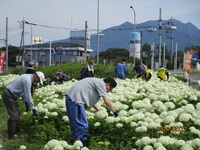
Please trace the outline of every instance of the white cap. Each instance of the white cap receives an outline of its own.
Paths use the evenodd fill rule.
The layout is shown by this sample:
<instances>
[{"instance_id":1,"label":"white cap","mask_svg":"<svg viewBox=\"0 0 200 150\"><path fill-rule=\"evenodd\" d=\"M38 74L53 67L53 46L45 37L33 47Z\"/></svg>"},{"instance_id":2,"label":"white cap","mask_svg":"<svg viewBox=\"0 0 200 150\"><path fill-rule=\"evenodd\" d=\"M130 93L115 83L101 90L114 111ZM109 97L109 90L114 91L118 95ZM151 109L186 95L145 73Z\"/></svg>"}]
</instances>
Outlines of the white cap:
<instances>
[{"instance_id":1,"label":"white cap","mask_svg":"<svg viewBox=\"0 0 200 150\"><path fill-rule=\"evenodd\" d=\"M44 74L40 71L37 71L36 73L40 79L40 82L43 86L44 77L45 78Z\"/></svg>"}]
</instances>

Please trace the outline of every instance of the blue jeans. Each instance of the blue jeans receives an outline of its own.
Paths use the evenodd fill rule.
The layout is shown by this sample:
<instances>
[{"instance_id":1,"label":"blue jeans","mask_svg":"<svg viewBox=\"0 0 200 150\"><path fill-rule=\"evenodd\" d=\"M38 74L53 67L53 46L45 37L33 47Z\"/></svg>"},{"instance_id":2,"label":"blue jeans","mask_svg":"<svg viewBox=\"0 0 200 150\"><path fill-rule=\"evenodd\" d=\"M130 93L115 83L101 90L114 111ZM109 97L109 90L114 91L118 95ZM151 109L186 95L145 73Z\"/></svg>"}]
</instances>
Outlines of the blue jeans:
<instances>
[{"instance_id":1,"label":"blue jeans","mask_svg":"<svg viewBox=\"0 0 200 150\"><path fill-rule=\"evenodd\" d=\"M67 117L68 115L71 131L71 135L72 133L73 139L74 141L79 140L81 140L83 142L87 140L88 128L88 123L87 119L84 105L81 105L81 106L72 101L68 95L66 97L66 105Z\"/></svg>"}]
</instances>

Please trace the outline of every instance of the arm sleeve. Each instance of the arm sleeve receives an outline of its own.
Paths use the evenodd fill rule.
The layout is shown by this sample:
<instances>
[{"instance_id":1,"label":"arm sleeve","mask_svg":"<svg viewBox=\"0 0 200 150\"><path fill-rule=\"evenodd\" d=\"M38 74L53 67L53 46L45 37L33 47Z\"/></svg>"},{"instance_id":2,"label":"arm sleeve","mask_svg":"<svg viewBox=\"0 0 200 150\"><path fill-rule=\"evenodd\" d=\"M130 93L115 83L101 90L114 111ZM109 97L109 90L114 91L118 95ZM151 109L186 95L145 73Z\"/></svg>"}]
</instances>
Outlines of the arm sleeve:
<instances>
[{"instance_id":1,"label":"arm sleeve","mask_svg":"<svg viewBox=\"0 0 200 150\"><path fill-rule=\"evenodd\" d=\"M26 82L24 82L24 94L22 95L22 99L26 102L27 102L30 108L32 109L36 108L34 106L33 100L32 102L31 89L31 84L29 84Z\"/></svg>"}]
</instances>

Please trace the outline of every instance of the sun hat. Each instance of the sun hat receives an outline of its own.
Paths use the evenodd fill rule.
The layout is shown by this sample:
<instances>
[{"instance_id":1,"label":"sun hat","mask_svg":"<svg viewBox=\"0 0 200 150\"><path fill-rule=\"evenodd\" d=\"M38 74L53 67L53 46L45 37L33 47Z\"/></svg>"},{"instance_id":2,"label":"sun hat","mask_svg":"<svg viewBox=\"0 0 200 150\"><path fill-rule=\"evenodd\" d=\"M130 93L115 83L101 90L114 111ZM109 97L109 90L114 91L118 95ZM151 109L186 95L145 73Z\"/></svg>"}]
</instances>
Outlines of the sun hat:
<instances>
[{"instance_id":1,"label":"sun hat","mask_svg":"<svg viewBox=\"0 0 200 150\"><path fill-rule=\"evenodd\" d=\"M40 82L43 86L44 77L45 78L44 74L40 71L37 71L36 73L40 79Z\"/></svg>"},{"instance_id":2,"label":"sun hat","mask_svg":"<svg viewBox=\"0 0 200 150\"><path fill-rule=\"evenodd\" d=\"M29 62L28 67L33 67L34 65L34 63L33 62Z\"/></svg>"},{"instance_id":3,"label":"sun hat","mask_svg":"<svg viewBox=\"0 0 200 150\"><path fill-rule=\"evenodd\" d=\"M95 65L95 64L94 60L90 60L89 63L89 64L94 65Z\"/></svg>"}]
</instances>

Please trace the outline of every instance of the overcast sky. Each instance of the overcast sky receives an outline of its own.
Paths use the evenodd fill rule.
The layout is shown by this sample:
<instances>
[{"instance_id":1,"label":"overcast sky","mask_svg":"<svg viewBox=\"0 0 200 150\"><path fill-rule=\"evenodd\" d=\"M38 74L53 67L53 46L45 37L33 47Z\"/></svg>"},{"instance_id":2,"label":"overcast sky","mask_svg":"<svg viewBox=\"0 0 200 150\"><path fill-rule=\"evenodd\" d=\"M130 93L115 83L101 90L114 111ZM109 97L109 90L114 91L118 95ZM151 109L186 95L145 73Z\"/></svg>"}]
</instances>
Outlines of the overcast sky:
<instances>
[{"instance_id":1,"label":"overcast sky","mask_svg":"<svg viewBox=\"0 0 200 150\"><path fill-rule=\"evenodd\" d=\"M169 20L171 17L184 23L190 22L200 29L200 0L99 0L99 5L98 4L98 0L0 0L0 47L5 46L3 39L5 39L6 35L5 28L6 30L6 17L8 17L8 45L20 46L21 34L20 23L23 19L30 23L34 23L38 25L48 26L47 27L37 26L33 26L25 25L25 45L31 45L31 26L32 28L32 35L42 37L44 43L50 40L55 40L64 39L69 37L70 29L84 29L85 21L87 21L88 29L91 33L95 33L97 28L97 6L99 6L99 28L101 29L105 29L110 27L117 26L127 21L133 23L134 18L133 11L130 7L132 5L136 13L136 24L145 22L151 20L159 20L159 10L161 7L161 16L162 20ZM64 29L58 29L60 28L66 28Z\"/></svg>"}]
</instances>

